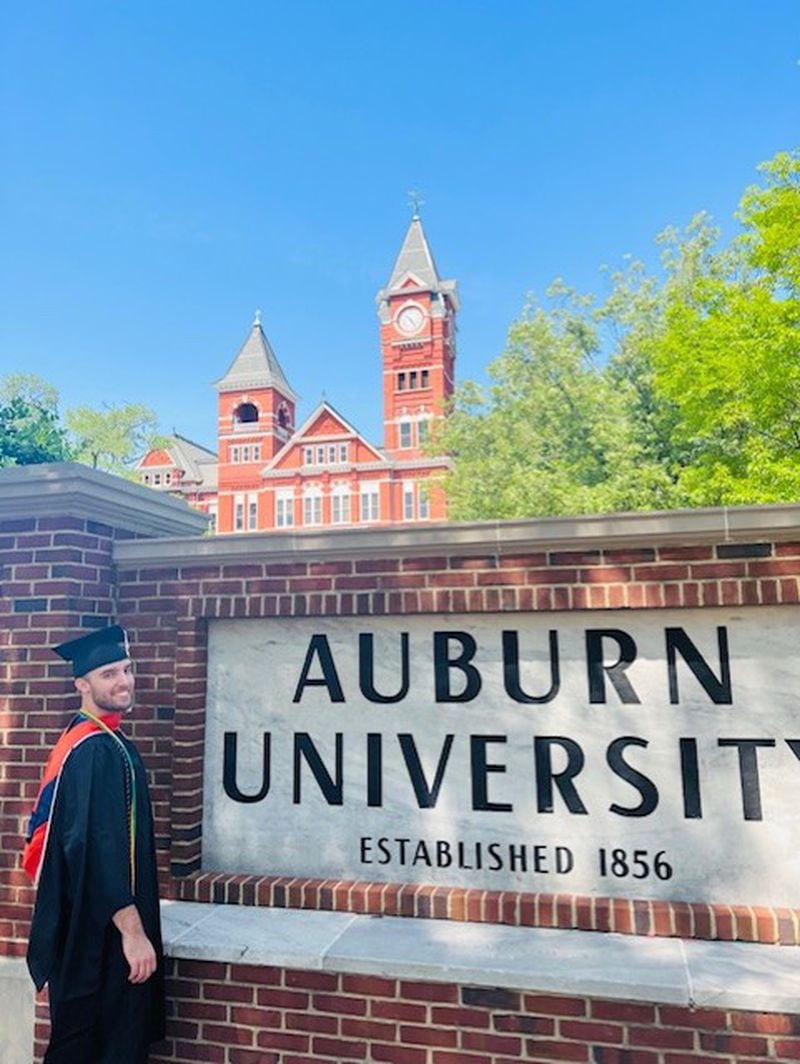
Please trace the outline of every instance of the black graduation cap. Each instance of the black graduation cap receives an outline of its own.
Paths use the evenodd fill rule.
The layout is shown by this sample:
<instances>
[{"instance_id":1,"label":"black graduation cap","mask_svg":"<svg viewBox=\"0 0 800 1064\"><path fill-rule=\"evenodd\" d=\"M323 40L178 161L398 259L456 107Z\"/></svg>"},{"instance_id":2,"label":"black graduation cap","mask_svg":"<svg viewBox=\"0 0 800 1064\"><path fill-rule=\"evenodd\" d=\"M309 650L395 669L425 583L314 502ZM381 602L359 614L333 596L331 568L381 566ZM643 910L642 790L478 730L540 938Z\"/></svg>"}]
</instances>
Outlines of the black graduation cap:
<instances>
[{"instance_id":1,"label":"black graduation cap","mask_svg":"<svg viewBox=\"0 0 800 1064\"><path fill-rule=\"evenodd\" d=\"M52 648L63 660L72 662L74 677L81 677L92 670L111 663L129 658L129 646L126 632L120 625L114 625L107 628L94 631L86 635L63 643Z\"/></svg>"}]
</instances>

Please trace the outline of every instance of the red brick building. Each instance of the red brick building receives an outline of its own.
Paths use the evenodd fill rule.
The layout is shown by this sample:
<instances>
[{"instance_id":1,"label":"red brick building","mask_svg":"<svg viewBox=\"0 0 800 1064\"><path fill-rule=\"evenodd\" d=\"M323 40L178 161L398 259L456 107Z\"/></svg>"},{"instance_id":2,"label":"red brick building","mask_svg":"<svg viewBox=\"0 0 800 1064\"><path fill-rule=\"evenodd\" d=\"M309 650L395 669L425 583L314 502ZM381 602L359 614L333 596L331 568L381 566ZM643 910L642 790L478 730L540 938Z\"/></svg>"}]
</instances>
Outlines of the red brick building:
<instances>
[{"instance_id":1,"label":"red brick building","mask_svg":"<svg viewBox=\"0 0 800 1064\"><path fill-rule=\"evenodd\" d=\"M440 480L448 465L448 459L425 454L432 419L440 417L454 386L456 316L458 305L455 281L440 278L419 217L414 214L387 285L377 295L383 377L383 447L371 443L327 401L321 402L299 427L296 423L297 398L264 332L258 313L246 340L216 387L218 394L218 450L216 454L176 434L165 448L148 452L137 466L144 484L179 496L212 516L214 528L221 533L418 522L445 518L446 506Z\"/></svg>"}]
</instances>

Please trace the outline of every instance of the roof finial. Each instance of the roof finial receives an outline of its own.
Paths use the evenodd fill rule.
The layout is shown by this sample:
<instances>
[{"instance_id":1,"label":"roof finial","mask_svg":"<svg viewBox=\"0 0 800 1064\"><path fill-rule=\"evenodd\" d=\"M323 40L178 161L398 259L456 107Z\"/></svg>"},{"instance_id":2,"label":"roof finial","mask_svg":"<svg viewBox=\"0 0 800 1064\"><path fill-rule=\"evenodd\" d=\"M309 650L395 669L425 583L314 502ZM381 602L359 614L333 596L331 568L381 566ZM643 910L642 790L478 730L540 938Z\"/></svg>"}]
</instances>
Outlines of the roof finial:
<instances>
[{"instance_id":1,"label":"roof finial","mask_svg":"<svg viewBox=\"0 0 800 1064\"><path fill-rule=\"evenodd\" d=\"M412 220L418 220L420 207L426 202L421 197L420 191L414 190L410 190L407 195L413 211Z\"/></svg>"},{"instance_id":2,"label":"roof finial","mask_svg":"<svg viewBox=\"0 0 800 1064\"><path fill-rule=\"evenodd\" d=\"M261 327L261 311L258 307L255 312L253 324L254 327Z\"/></svg>"}]
</instances>

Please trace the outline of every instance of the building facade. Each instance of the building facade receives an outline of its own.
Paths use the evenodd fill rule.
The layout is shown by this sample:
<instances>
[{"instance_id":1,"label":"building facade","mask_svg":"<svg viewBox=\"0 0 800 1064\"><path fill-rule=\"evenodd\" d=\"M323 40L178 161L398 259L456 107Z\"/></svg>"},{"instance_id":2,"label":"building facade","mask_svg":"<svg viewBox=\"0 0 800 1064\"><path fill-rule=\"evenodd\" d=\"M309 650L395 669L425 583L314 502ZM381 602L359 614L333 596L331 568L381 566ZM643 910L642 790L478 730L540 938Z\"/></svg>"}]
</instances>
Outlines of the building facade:
<instances>
[{"instance_id":1,"label":"building facade","mask_svg":"<svg viewBox=\"0 0 800 1064\"><path fill-rule=\"evenodd\" d=\"M181 497L212 517L212 528L221 533L424 522L446 517L446 504L441 480L449 465L446 456L431 456L428 444L433 420L442 417L454 387L456 320L458 301L455 281L440 279L419 215L413 216L387 285L377 295L383 387L383 446L371 443L327 401L322 401L299 426L296 422L297 398L256 315L251 331L222 378L215 384L218 394L217 453L175 434L165 447L149 451L137 465L144 484Z\"/></svg>"}]
</instances>

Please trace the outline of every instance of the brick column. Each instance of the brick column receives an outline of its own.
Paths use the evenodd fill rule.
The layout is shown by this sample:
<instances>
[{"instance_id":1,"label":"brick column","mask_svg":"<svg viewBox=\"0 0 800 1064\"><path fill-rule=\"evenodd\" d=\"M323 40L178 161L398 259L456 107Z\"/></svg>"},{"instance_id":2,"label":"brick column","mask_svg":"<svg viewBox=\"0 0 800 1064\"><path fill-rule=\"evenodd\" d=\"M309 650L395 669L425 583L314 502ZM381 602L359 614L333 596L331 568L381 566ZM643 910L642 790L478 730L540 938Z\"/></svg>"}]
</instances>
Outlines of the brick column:
<instances>
[{"instance_id":1,"label":"brick column","mask_svg":"<svg viewBox=\"0 0 800 1064\"><path fill-rule=\"evenodd\" d=\"M46 756L78 703L69 666L54 656L50 648L56 643L112 622L116 616L117 593L111 547L119 540L203 531L205 519L174 500L107 474L69 463L0 470L0 799L0 956L15 957L24 955L34 893L19 864L25 831ZM163 713L159 704L133 728L161 802L162 819L168 818L170 766L169 745L157 741L171 723L171 702ZM167 676L160 676L152 660L141 661L139 687L146 702L162 702L165 689L173 690L174 673L171 653L164 658ZM157 635L150 632L149 647L157 646Z\"/></svg>"}]
</instances>

